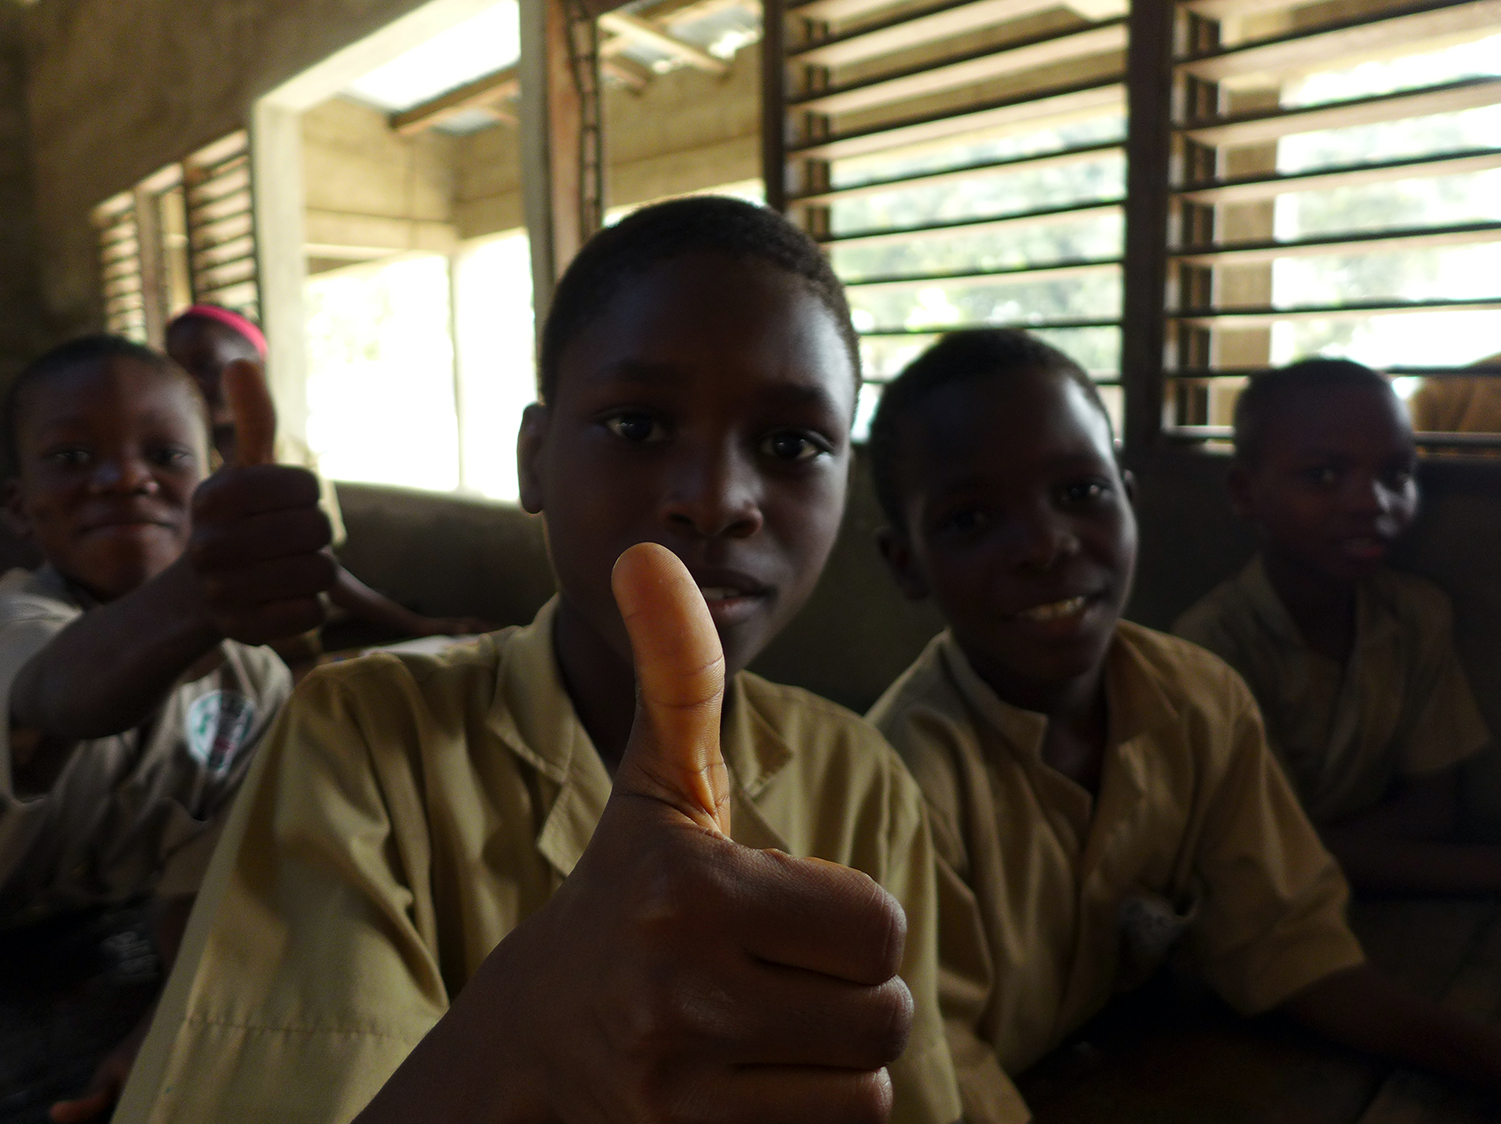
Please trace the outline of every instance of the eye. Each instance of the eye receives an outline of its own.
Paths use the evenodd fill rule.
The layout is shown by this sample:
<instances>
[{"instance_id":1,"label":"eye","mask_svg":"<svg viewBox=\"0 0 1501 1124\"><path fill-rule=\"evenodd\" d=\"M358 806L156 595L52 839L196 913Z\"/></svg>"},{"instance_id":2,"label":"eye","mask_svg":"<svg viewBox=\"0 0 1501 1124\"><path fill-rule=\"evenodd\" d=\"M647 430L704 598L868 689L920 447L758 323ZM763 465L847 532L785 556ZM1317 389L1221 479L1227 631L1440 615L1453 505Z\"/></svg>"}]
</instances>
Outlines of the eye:
<instances>
[{"instance_id":1,"label":"eye","mask_svg":"<svg viewBox=\"0 0 1501 1124\"><path fill-rule=\"evenodd\" d=\"M1395 491L1402 491L1412 482L1414 474L1413 470L1409 465L1385 470L1380 477L1382 484L1389 489Z\"/></svg>"},{"instance_id":2,"label":"eye","mask_svg":"<svg viewBox=\"0 0 1501 1124\"><path fill-rule=\"evenodd\" d=\"M149 458L153 463L162 467L177 468L190 466L195 460L194 453L190 449L180 446L165 446L149 452Z\"/></svg>"},{"instance_id":3,"label":"eye","mask_svg":"<svg viewBox=\"0 0 1501 1124\"><path fill-rule=\"evenodd\" d=\"M988 526L989 518L985 511L977 507L965 507L941 516L938 522L938 531L963 535L974 534L983 530Z\"/></svg>"},{"instance_id":4,"label":"eye","mask_svg":"<svg viewBox=\"0 0 1501 1124\"><path fill-rule=\"evenodd\" d=\"M92 455L89 450L75 447L52 450L46 454L45 459L52 462L68 468L76 468L85 467L92 462Z\"/></svg>"},{"instance_id":5,"label":"eye","mask_svg":"<svg viewBox=\"0 0 1501 1124\"><path fill-rule=\"evenodd\" d=\"M618 414L606 419L604 425L613 434L627 441L640 444L657 443L665 440L667 436L665 428L647 413L637 411Z\"/></svg>"},{"instance_id":6,"label":"eye","mask_svg":"<svg viewBox=\"0 0 1501 1124\"><path fill-rule=\"evenodd\" d=\"M1302 470L1299 475L1308 483L1318 487L1333 487L1339 482L1339 471L1332 465L1315 465Z\"/></svg>"},{"instance_id":7,"label":"eye","mask_svg":"<svg viewBox=\"0 0 1501 1124\"><path fill-rule=\"evenodd\" d=\"M1110 485L1104 481L1092 479L1074 481L1064 485L1060 491L1061 498L1068 504L1082 506L1095 504L1104 500L1111 491Z\"/></svg>"},{"instance_id":8,"label":"eye","mask_svg":"<svg viewBox=\"0 0 1501 1124\"><path fill-rule=\"evenodd\" d=\"M785 431L772 434L762 440L760 448L762 454L775 460L787 463L802 463L832 452L827 443L809 434L795 431Z\"/></svg>"}]
</instances>

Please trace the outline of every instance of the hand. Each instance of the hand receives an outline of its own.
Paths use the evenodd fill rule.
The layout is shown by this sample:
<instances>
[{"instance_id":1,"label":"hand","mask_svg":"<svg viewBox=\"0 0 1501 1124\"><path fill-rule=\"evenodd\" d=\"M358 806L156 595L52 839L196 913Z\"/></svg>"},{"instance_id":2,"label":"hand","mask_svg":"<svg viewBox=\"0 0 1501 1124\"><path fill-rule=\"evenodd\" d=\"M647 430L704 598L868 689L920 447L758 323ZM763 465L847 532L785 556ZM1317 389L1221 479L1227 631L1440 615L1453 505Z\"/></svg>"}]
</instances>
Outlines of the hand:
<instances>
[{"instance_id":1,"label":"hand","mask_svg":"<svg viewBox=\"0 0 1501 1124\"><path fill-rule=\"evenodd\" d=\"M491 952L435 1030L418 1046L362 1117L363 1122L456 1116L492 1120L563 1120L573 1124L626 1120L833 1124L882 1121L891 1111L889 1065L903 1050L912 1017L912 998L897 975L906 921L895 899L864 874L830 863L746 848L729 840L730 781L718 747L724 666L717 636L696 584L673 554L651 543L627 550L615 567L614 590L632 640L638 680L637 718L607 806L585 854L554 896Z\"/></svg>"},{"instance_id":2,"label":"hand","mask_svg":"<svg viewBox=\"0 0 1501 1124\"><path fill-rule=\"evenodd\" d=\"M325 549L332 538L327 518L318 507L319 487L315 476L303 469L272 464L276 422L274 407L259 364L237 360L225 366L222 388L235 420L234 462L201 484L193 498L193 536L186 556L196 577L205 613L218 633L236 640L257 645L321 626L325 614L318 595L333 586L338 566Z\"/></svg>"},{"instance_id":3,"label":"hand","mask_svg":"<svg viewBox=\"0 0 1501 1124\"><path fill-rule=\"evenodd\" d=\"M499 626L491 622L475 617L460 616L436 618L432 617L419 617L419 624L415 634L419 636L456 636L481 634L496 631Z\"/></svg>"},{"instance_id":4,"label":"hand","mask_svg":"<svg viewBox=\"0 0 1501 1124\"><path fill-rule=\"evenodd\" d=\"M49 1110L49 1118L56 1124L76 1124L108 1116L117 1101L148 1030L155 1011L154 1002L129 1035L106 1056L96 1069L88 1089L79 1097L54 1103Z\"/></svg>"}]
</instances>

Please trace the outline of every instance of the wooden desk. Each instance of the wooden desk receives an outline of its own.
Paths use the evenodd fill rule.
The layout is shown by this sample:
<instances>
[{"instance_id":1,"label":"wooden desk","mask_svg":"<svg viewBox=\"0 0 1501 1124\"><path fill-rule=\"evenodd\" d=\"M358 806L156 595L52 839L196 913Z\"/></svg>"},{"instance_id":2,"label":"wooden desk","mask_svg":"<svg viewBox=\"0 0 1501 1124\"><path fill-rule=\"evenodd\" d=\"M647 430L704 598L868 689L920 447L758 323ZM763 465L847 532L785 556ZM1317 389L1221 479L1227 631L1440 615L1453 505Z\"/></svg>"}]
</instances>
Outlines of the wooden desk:
<instances>
[{"instance_id":1,"label":"wooden desk","mask_svg":"<svg viewBox=\"0 0 1501 1124\"><path fill-rule=\"evenodd\" d=\"M1037 1064L1017 1081L1039 1124L1118 1122L1125 1124L1501 1124L1501 1099L1384 1063L1317 1038L1276 1015L1246 1021L1238 1017L1196 983L1164 974L1139 992L1116 1002L1069 1043ZM1501 903L1387 900L1357 903L1351 919L1374 964L1393 977L1476 1018L1493 1021L1501 1016Z\"/></svg>"}]
</instances>

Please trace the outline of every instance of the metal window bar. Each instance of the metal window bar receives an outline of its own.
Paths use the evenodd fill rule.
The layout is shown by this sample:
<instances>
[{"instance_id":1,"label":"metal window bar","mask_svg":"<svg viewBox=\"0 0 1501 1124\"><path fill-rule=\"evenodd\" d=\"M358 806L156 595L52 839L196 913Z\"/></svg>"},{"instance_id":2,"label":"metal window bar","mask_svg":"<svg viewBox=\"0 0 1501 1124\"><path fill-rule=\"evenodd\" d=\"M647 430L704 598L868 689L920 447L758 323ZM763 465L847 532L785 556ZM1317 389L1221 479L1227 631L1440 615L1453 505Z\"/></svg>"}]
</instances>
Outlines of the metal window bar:
<instances>
[{"instance_id":1,"label":"metal window bar","mask_svg":"<svg viewBox=\"0 0 1501 1124\"><path fill-rule=\"evenodd\" d=\"M1304 270L1321 270L1320 261L1357 263L1368 255L1451 252L1501 244L1501 220L1488 214L1374 222L1366 218L1287 236L1249 233L1234 208L1268 207L1284 197L1414 181L1440 184L1501 169L1501 134L1492 145L1436 145L1428 152L1380 154L1367 161L1351 159L1348 144L1337 159L1293 171L1248 171L1245 159L1287 137L1365 126L1382 126L1501 105L1501 78L1465 75L1403 86L1380 92L1271 108L1236 105L1236 93L1251 87L1276 87L1312 73L1338 72L1373 59L1399 59L1501 33L1501 0L1423 0L1350 15L1350 7L1271 0L1180 0L1164 41L1173 44L1169 228L1161 247L1172 277L1159 315L1166 326L1159 378L1164 406L1136 436L1178 444L1227 439L1228 409L1243 380L1265 369L1230 357L1258 332L1293 330L1299 322L1370 323L1372 317L1501 313L1501 275L1489 290L1399 295L1400 283L1389 296L1338 288L1334 272L1319 272L1316 299L1253 299L1244 291L1247 272L1302 260ZM1494 356L1474 366L1380 364L1389 375L1439 385L1501 378ZM1501 418L1494 432L1419 432L1419 445L1430 451L1470 452L1501 448ZM1222 42L1221 20L1235 17L1262 30L1237 42ZM1128 240L1127 269L1135 267Z\"/></svg>"},{"instance_id":2,"label":"metal window bar","mask_svg":"<svg viewBox=\"0 0 1501 1124\"><path fill-rule=\"evenodd\" d=\"M1093 5L1093 19L1043 0L943 0L937 4L881 0L769 0L764 4L763 161L768 204L786 211L828 251L847 286L865 340L918 341L941 333L913 311L922 299L959 300L957 314L944 317L945 328L984 325L1115 332L1121 322L1110 280L1120 276L1122 256L1097 241L1112 229L1076 225L1120 218L1123 199L1116 178L1124 175L1124 129L1108 124L1125 113L1126 3ZM1051 304L1018 318L1003 287L1021 284ZM989 254L968 240L999 237L1026 250ZM1102 383L1115 383L1114 357L1099 367ZM1105 287L1079 295L1081 282ZM892 371L870 371L876 382ZM1060 192L1039 185L1070 184Z\"/></svg>"},{"instance_id":3,"label":"metal window bar","mask_svg":"<svg viewBox=\"0 0 1501 1124\"><path fill-rule=\"evenodd\" d=\"M241 130L188 157L182 164L186 206L189 274L193 300L223 305L254 319L259 319L260 301L248 138Z\"/></svg>"}]
</instances>

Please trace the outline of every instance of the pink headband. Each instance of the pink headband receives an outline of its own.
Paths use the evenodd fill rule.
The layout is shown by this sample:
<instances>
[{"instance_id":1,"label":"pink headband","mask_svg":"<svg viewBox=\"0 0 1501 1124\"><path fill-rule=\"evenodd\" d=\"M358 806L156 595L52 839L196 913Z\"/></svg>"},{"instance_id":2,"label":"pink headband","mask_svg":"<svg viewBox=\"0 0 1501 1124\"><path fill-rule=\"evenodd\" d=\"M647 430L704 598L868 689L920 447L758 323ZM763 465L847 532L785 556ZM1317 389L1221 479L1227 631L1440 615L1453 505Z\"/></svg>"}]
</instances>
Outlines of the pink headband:
<instances>
[{"instance_id":1,"label":"pink headband","mask_svg":"<svg viewBox=\"0 0 1501 1124\"><path fill-rule=\"evenodd\" d=\"M267 340L260 328L247 318L229 309L213 304L195 304L177 317L173 323L192 317L199 317L213 320L228 327L244 337L255 347L262 360L266 359L268 348Z\"/></svg>"}]
</instances>

